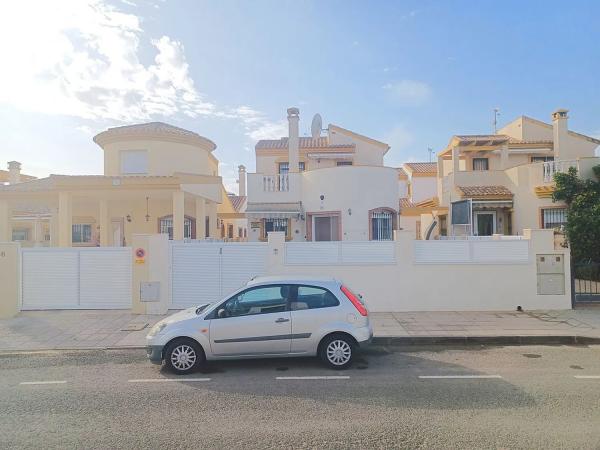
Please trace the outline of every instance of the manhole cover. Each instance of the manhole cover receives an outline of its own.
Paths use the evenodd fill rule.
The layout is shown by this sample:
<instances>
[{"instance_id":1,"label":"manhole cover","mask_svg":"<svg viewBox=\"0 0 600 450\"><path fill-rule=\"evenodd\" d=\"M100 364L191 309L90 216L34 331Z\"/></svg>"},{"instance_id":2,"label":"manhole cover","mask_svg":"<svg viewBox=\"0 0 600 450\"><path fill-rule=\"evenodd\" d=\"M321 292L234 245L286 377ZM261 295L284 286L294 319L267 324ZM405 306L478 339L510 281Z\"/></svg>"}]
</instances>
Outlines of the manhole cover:
<instances>
[{"instance_id":1,"label":"manhole cover","mask_svg":"<svg viewBox=\"0 0 600 450\"><path fill-rule=\"evenodd\" d=\"M148 326L148 323L135 323L131 324L128 324L121 329L121 331L140 331L144 329Z\"/></svg>"},{"instance_id":2,"label":"manhole cover","mask_svg":"<svg viewBox=\"0 0 600 450\"><path fill-rule=\"evenodd\" d=\"M541 358L542 355L536 354L523 354L524 357L531 358Z\"/></svg>"},{"instance_id":3,"label":"manhole cover","mask_svg":"<svg viewBox=\"0 0 600 450\"><path fill-rule=\"evenodd\" d=\"M583 370L583 367L578 365L571 365L569 366L571 369L582 370Z\"/></svg>"}]
</instances>

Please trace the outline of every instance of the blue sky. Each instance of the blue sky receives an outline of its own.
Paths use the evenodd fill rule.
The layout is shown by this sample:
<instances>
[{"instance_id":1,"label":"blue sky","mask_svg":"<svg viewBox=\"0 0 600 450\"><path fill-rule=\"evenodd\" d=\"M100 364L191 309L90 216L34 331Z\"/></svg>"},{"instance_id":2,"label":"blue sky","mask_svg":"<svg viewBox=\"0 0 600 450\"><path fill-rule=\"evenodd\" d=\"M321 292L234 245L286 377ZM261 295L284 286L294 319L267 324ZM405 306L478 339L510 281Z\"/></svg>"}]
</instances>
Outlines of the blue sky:
<instances>
[{"instance_id":1,"label":"blue sky","mask_svg":"<svg viewBox=\"0 0 600 450\"><path fill-rule=\"evenodd\" d=\"M102 151L90 140L94 134L110 126L158 120L193 130L215 141L226 186L235 187L235 167L243 163L253 170L256 139L285 135L285 108L297 105L301 111L301 133L308 133L312 115L319 111L324 120L391 144L385 163L394 166L408 160L428 160L428 146L440 151L453 134L492 132L492 109L499 106L501 125L522 114L547 121L556 107L570 108L570 128L591 135L600 136L600 2L594 1L371 1L318 1L58 0L54 2L33 2L39 13L32 17L34 5L25 0L4 5L0 20L0 52L3 56L3 69L0 73L0 118L4 127L0 136L0 161L21 160L25 172L43 177L50 173L85 174L102 173Z\"/></svg>"}]
</instances>

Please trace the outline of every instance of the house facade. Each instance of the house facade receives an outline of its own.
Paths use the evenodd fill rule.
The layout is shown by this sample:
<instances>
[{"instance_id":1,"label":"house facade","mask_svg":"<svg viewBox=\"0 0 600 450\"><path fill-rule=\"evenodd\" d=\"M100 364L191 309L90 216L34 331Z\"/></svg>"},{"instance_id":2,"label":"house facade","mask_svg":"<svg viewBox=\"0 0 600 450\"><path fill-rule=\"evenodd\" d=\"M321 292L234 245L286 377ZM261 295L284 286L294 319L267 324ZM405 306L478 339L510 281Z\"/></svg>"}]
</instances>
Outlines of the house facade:
<instances>
[{"instance_id":1,"label":"house facade","mask_svg":"<svg viewBox=\"0 0 600 450\"><path fill-rule=\"evenodd\" d=\"M221 233L218 223L217 209L223 201L224 191L218 171L218 161L213 154L216 146L212 141L193 132L158 122L107 129L93 138L104 152L104 175L53 175L39 179L19 179L18 174L14 174L10 184L0 186L0 241L19 240L25 246L130 246L132 233L167 233L172 239L219 238Z\"/></svg>"},{"instance_id":2,"label":"house facade","mask_svg":"<svg viewBox=\"0 0 600 450\"><path fill-rule=\"evenodd\" d=\"M398 182L396 169L383 166L383 159L390 147L384 143L332 124L328 125L325 136L299 137L299 110L291 107L288 111L289 136L276 140L261 140L256 145L256 173L247 174L248 196L246 210L249 225L248 236L249 241L266 240L269 232L284 231L287 241L392 240L393 231L398 225Z\"/></svg>"},{"instance_id":3,"label":"house facade","mask_svg":"<svg viewBox=\"0 0 600 450\"><path fill-rule=\"evenodd\" d=\"M495 135L461 135L453 136L447 147L438 154L437 171L438 205L446 209L431 209L431 219L437 223L436 235L466 235L487 236L495 234L520 235L525 228L536 229L544 228L559 229L566 223L566 205L560 202L553 202L551 197L554 190L553 175L557 172L564 172L575 166L582 177L591 177L591 168L600 162L600 158L595 156L600 140L568 130L568 110L560 109L552 113L552 124L522 116L500 129Z\"/></svg>"}]
</instances>

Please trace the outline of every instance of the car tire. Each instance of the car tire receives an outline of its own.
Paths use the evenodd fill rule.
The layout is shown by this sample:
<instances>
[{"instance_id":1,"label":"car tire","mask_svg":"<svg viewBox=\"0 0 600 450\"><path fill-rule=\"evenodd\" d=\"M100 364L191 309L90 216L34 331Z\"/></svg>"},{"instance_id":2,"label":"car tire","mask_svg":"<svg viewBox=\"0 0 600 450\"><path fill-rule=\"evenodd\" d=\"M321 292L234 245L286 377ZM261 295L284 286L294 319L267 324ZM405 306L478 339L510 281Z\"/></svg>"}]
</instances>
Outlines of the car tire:
<instances>
[{"instance_id":1,"label":"car tire","mask_svg":"<svg viewBox=\"0 0 600 450\"><path fill-rule=\"evenodd\" d=\"M325 337L321 342L319 349L319 358L330 368L336 370L342 370L348 368L352 363L355 351L355 344L353 340L347 336L342 334L334 334Z\"/></svg>"},{"instance_id":2,"label":"car tire","mask_svg":"<svg viewBox=\"0 0 600 450\"><path fill-rule=\"evenodd\" d=\"M197 370L204 363L205 355L201 346L195 340L188 338L180 338L169 343L165 349L164 354L165 365L167 369L173 373L180 375L188 374Z\"/></svg>"}]
</instances>

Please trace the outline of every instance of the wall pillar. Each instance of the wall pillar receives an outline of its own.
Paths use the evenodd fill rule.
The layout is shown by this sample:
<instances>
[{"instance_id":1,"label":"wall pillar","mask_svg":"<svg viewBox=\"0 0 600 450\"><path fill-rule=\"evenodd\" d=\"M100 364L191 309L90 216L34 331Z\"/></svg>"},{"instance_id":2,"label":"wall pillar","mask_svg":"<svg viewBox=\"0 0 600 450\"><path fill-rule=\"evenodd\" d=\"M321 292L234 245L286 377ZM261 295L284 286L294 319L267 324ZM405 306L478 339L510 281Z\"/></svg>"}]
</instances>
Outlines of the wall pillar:
<instances>
[{"instance_id":1,"label":"wall pillar","mask_svg":"<svg viewBox=\"0 0 600 450\"><path fill-rule=\"evenodd\" d=\"M20 244L11 242L0 242L0 319L9 318L15 316L19 312L20 306Z\"/></svg>"},{"instance_id":2,"label":"wall pillar","mask_svg":"<svg viewBox=\"0 0 600 450\"><path fill-rule=\"evenodd\" d=\"M452 157L453 169L453 173L457 173L458 172L460 167L459 162L459 147L452 147Z\"/></svg>"},{"instance_id":3,"label":"wall pillar","mask_svg":"<svg viewBox=\"0 0 600 450\"><path fill-rule=\"evenodd\" d=\"M209 238L220 238L218 223L217 225L217 204L211 201L207 203L207 214L209 217Z\"/></svg>"},{"instance_id":4,"label":"wall pillar","mask_svg":"<svg viewBox=\"0 0 600 450\"><path fill-rule=\"evenodd\" d=\"M184 240L184 231L185 209L185 195L184 191L177 191L173 193L173 202L172 213L173 219L173 240Z\"/></svg>"},{"instance_id":5,"label":"wall pillar","mask_svg":"<svg viewBox=\"0 0 600 450\"><path fill-rule=\"evenodd\" d=\"M58 221L58 247L71 247L72 243L72 201L71 194L67 192L59 192Z\"/></svg>"},{"instance_id":6,"label":"wall pillar","mask_svg":"<svg viewBox=\"0 0 600 450\"><path fill-rule=\"evenodd\" d=\"M100 242L100 246L103 247L109 246L110 226L110 222L108 212L108 201L105 199L101 199L99 203L99 210Z\"/></svg>"},{"instance_id":7,"label":"wall pillar","mask_svg":"<svg viewBox=\"0 0 600 450\"><path fill-rule=\"evenodd\" d=\"M204 239L206 235L205 219L206 215L206 207L204 198L196 198L195 203L195 207L196 211L195 215L196 219L196 239Z\"/></svg>"},{"instance_id":8,"label":"wall pillar","mask_svg":"<svg viewBox=\"0 0 600 450\"><path fill-rule=\"evenodd\" d=\"M7 200L0 200L0 242L8 242L12 241L11 231L10 214L9 206Z\"/></svg>"},{"instance_id":9,"label":"wall pillar","mask_svg":"<svg viewBox=\"0 0 600 450\"><path fill-rule=\"evenodd\" d=\"M168 290L169 274L169 242L167 234L133 234L132 239L132 256L133 260L132 281L132 312L136 314L166 314L171 303ZM154 298L143 298L143 283L150 283L156 286L158 295ZM138 257L135 253L137 249L143 249L145 254L143 258Z\"/></svg>"},{"instance_id":10,"label":"wall pillar","mask_svg":"<svg viewBox=\"0 0 600 450\"><path fill-rule=\"evenodd\" d=\"M508 144L506 143L504 144L503 144L500 150L501 162L501 169L505 169L508 168L509 162L509 153Z\"/></svg>"}]
</instances>

